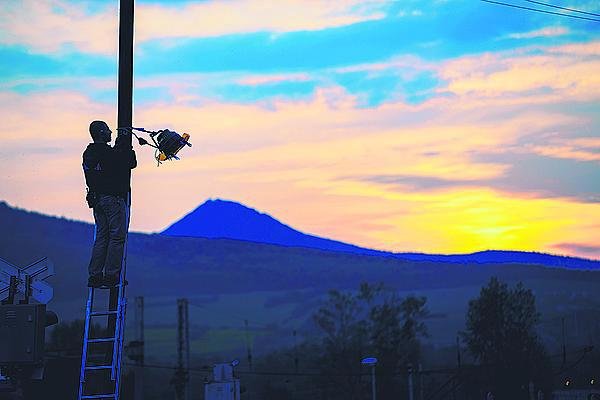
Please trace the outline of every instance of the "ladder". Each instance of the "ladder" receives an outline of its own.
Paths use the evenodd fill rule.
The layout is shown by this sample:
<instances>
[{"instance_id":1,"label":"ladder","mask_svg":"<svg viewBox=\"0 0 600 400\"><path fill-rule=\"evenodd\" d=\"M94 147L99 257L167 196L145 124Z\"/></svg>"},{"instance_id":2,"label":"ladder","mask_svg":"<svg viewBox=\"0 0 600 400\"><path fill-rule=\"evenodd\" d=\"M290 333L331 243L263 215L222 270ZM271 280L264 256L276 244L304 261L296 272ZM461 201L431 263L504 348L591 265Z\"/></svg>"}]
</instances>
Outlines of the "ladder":
<instances>
[{"instance_id":1,"label":"ladder","mask_svg":"<svg viewBox=\"0 0 600 400\"><path fill-rule=\"evenodd\" d=\"M117 302L114 310L110 306L102 310L94 310L94 296L96 290L108 290L101 288L89 288L87 301L81 365L78 400L91 399L109 399L118 400L119 396L121 373L124 331L127 299L125 296L124 274L125 268L121 268L120 281L117 287L109 290L117 290ZM85 394L86 378L91 374L98 373L98 371L105 371L104 374L110 370L110 380L106 379L102 386L113 388L105 393ZM110 362L106 361L100 364L90 362L89 357L91 346L100 343L112 343L112 355L110 358ZM93 317L108 316L109 322L112 317L114 324L108 323L109 327L113 324L114 330L109 329L108 336L104 337L91 338L90 333Z\"/></svg>"},{"instance_id":2,"label":"ladder","mask_svg":"<svg viewBox=\"0 0 600 400\"><path fill-rule=\"evenodd\" d=\"M124 250L118 285L109 289L89 287L87 300L84 332L78 395L78 400L91 399L108 399L119 400L122 359L127 299L125 294L126 280L126 265L128 236L126 232ZM106 379L102 386L113 388L105 393L86 394L86 378L90 374L106 372L110 369L110 379ZM112 355L110 359L110 363L106 361L101 364L88 363L90 345L100 344L102 343L112 343ZM108 320L108 336L104 337L90 338L90 334L92 323L92 318L106 316ZM105 310L94 310L94 299L96 290L110 290L109 299L109 304ZM130 194L126 202L126 224L128 232L130 217Z\"/></svg>"}]
</instances>

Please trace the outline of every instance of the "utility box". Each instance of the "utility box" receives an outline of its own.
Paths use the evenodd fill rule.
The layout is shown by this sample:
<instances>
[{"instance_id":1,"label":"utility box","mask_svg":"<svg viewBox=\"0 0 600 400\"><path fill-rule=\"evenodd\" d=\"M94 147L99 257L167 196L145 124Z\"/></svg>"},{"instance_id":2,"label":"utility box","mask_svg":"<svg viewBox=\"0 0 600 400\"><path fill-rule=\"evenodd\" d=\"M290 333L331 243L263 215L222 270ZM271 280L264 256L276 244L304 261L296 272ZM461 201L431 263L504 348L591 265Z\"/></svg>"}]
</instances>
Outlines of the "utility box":
<instances>
[{"instance_id":1,"label":"utility box","mask_svg":"<svg viewBox=\"0 0 600 400\"><path fill-rule=\"evenodd\" d=\"M235 378L233 374L233 365L230 363L220 363L213 366L213 379L205 384L205 400L240 400L240 383L239 379Z\"/></svg>"},{"instance_id":2,"label":"utility box","mask_svg":"<svg viewBox=\"0 0 600 400\"><path fill-rule=\"evenodd\" d=\"M0 304L0 365L23 365L38 364L43 362L46 319L46 304Z\"/></svg>"}]
</instances>

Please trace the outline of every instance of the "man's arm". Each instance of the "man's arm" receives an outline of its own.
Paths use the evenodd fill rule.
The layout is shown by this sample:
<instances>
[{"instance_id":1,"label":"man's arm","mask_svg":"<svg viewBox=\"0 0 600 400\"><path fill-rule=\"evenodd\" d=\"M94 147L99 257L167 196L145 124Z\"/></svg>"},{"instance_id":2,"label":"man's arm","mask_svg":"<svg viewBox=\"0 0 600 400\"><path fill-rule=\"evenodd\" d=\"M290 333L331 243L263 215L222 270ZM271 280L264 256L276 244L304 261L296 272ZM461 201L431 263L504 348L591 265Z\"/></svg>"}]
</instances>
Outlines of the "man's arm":
<instances>
[{"instance_id":1,"label":"man's arm","mask_svg":"<svg viewBox=\"0 0 600 400\"><path fill-rule=\"evenodd\" d=\"M123 157L123 161L128 160L124 163L129 166L130 170L136 168L137 164L136 154L131 143L126 136L132 135L126 131L120 131L116 138L115 143L114 149Z\"/></svg>"}]
</instances>

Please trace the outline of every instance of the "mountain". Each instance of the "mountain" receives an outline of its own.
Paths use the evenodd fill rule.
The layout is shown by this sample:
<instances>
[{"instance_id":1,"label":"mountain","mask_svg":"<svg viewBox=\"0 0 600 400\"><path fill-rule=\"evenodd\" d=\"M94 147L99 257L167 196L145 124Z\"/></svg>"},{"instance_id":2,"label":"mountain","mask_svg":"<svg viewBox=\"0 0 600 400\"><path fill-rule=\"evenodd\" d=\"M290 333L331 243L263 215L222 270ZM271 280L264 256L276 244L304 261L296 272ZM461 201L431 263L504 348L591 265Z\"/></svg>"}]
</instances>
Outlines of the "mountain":
<instances>
[{"instance_id":1,"label":"mountain","mask_svg":"<svg viewBox=\"0 0 600 400\"><path fill-rule=\"evenodd\" d=\"M213 238L226 238L296 247L305 247L325 250L346 252L371 255L389 255L390 253L367 249L337 241L302 233L280 222L267 214L261 213L244 205L231 201L216 199L207 201L160 233L167 236L179 236Z\"/></svg>"},{"instance_id":2,"label":"mountain","mask_svg":"<svg viewBox=\"0 0 600 400\"><path fill-rule=\"evenodd\" d=\"M532 264L571 269L600 269L600 262L581 258L560 256L533 252L489 250L470 254L444 255L413 253L394 253L365 248L300 232L268 215L236 202L217 199L207 201L164 230L161 234L167 236L177 236L211 238L225 238L293 247L304 247L332 251L383 257L391 257L405 260L465 264L511 263Z\"/></svg>"},{"instance_id":3,"label":"mountain","mask_svg":"<svg viewBox=\"0 0 600 400\"><path fill-rule=\"evenodd\" d=\"M128 295L130 299L142 295L147 298L145 320L150 331L159 338L176 325L176 298L189 298L193 334L201 335L210 327L223 330L223 326L240 327L245 319L276 328L268 332L257 328L256 332L261 348L266 349L276 345L295 328L308 326L312 313L320 306L329 289L356 290L361 282L383 282L403 295L413 293L428 297L428 307L436 317L428 321L433 339L440 343L453 343L457 331L464 328L464 313L469 301L492 276L512 285L519 281L535 291L540 310L548 318L563 313L572 314L579 307L578 321L587 315L597 319L589 310L600 308L596 294L600 278L598 271L547 268L537 265L485 263L452 263L440 261L419 261L302 247L294 247L222 238L175 237L157 234L132 233L128 237L127 277L129 282ZM48 306L65 321L83 317L85 311L87 270L93 238L93 225L17 209L0 201L0 258L21 267L46 256L54 262L56 274L48 281L54 287L54 298ZM171 355L175 341L175 335L171 341L152 351Z\"/></svg>"}]
</instances>

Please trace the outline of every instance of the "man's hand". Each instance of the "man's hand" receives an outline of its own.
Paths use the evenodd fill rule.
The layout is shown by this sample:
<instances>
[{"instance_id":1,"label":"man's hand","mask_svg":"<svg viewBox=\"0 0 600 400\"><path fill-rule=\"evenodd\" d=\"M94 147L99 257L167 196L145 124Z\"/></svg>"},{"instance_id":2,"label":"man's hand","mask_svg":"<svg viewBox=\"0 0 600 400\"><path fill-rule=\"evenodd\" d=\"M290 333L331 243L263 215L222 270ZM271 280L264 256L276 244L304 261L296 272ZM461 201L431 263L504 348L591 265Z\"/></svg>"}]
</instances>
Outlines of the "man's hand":
<instances>
[{"instance_id":1,"label":"man's hand","mask_svg":"<svg viewBox=\"0 0 600 400\"><path fill-rule=\"evenodd\" d=\"M119 129L119 133L115 141L115 145L114 148L120 150L129 150L133 149L133 147L131 143L131 132L129 131L128 130L126 134L122 133L124 130Z\"/></svg>"}]
</instances>

